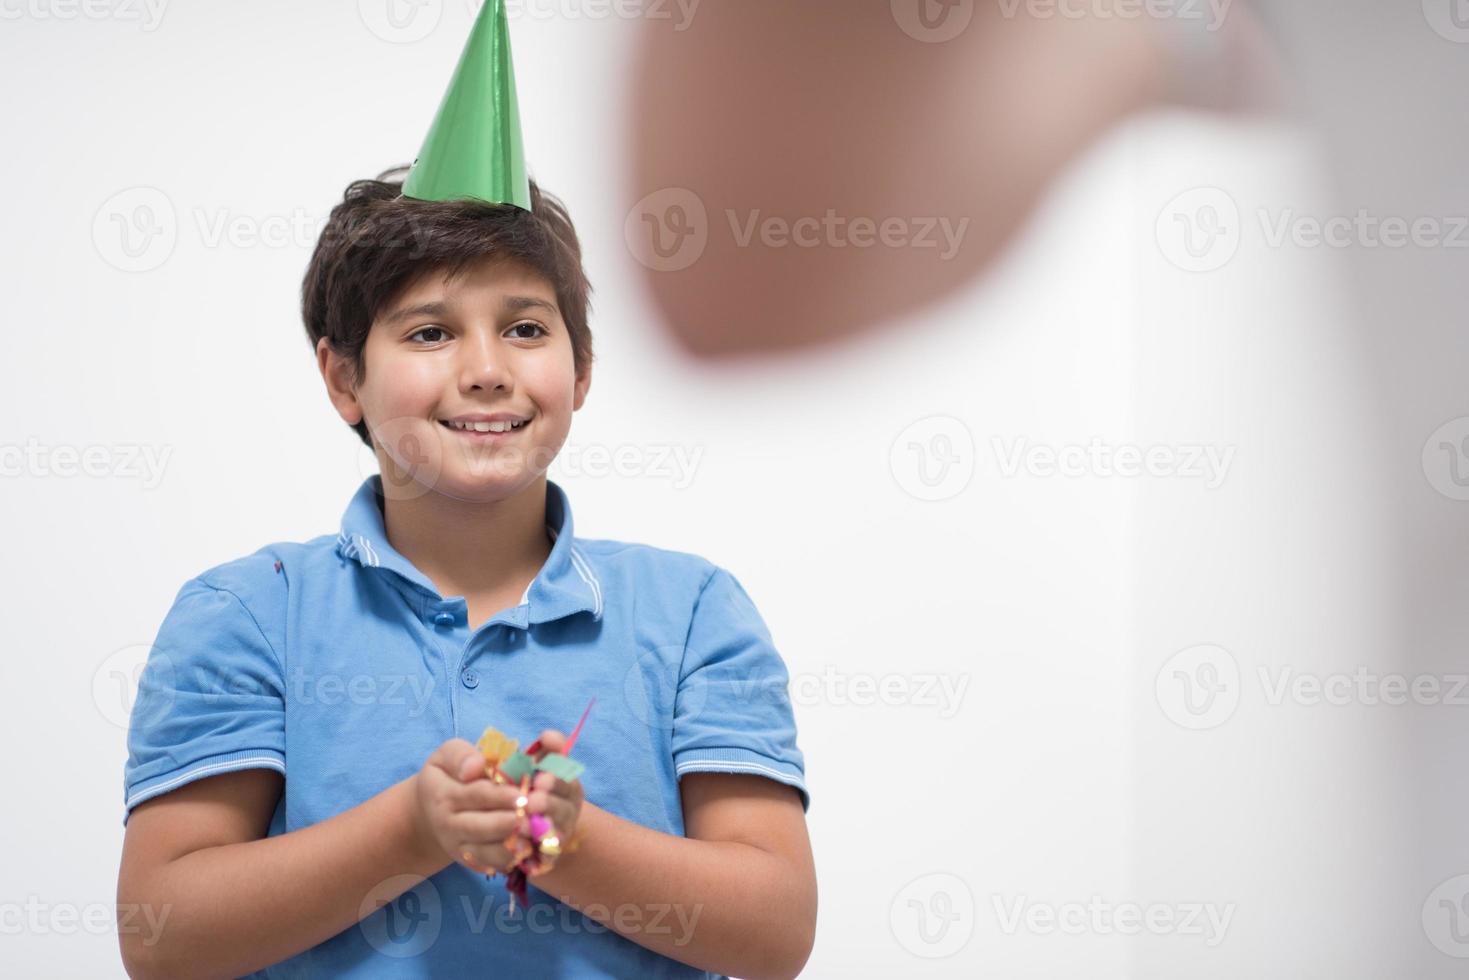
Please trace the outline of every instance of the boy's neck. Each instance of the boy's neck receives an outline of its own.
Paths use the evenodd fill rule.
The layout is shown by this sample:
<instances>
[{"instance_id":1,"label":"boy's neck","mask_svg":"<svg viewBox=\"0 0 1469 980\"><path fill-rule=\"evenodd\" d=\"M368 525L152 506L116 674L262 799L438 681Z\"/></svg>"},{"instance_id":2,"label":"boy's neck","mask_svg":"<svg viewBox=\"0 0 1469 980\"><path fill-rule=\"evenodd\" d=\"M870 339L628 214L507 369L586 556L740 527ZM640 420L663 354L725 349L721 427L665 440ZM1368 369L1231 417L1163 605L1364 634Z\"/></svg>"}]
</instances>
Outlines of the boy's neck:
<instances>
[{"instance_id":1,"label":"boy's neck","mask_svg":"<svg viewBox=\"0 0 1469 980\"><path fill-rule=\"evenodd\" d=\"M431 491L411 499L383 499L385 529L390 545L431 581L443 597L459 596L468 597L514 592L516 600L543 567L553 545L546 528L547 479L544 475L515 496L491 503L465 502Z\"/></svg>"}]
</instances>

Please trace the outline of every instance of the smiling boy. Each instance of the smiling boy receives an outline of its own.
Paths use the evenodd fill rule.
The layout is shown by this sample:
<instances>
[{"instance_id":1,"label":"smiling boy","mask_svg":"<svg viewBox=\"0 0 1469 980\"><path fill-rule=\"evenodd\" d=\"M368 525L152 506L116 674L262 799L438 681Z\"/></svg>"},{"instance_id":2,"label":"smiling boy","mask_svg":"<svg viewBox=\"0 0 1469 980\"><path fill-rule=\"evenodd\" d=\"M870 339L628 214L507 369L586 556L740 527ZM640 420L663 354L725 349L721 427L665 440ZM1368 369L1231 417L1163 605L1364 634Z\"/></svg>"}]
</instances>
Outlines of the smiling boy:
<instances>
[{"instance_id":1,"label":"smiling boy","mask_svg":"<svg viewBox=\"0 0 1469 980\"><path fill-rule=\"evenodd\" d=\"M511 198L413 196L422 156L406 184L388 175L350 185L320 238L302 287L304 320L332 406L376 455L380 470L355 492L337 534L270 545L186 581L158 632L134 704L124 780L126 833L117 901L171 913L157 941L121 934L123 961L132 976L323 976L782 977L799 973L815 939L816 885L804 814L810 803L789 700L786 668L750 598L731 573L693 554L575 535L568 494L546 475L591 387L592 346L579 242L563 206L527 179ZM575 721L591 696L597 699L574 750L585 771L570 783L541 772L529 794L491 780L475 742L487 726L561 750L567 737L551 724ZM490 875L511 869L533 814L548 818L567 847L531 880L530 905L511 915L506 890ZM504 19L502 0L490 0L476 26Z\"/></svg>"},{"instance_id":2,"label":"smiling boy","mask_svg":"<svg viewBox=\"0 0 1469 980\"><path fill-rule=\"evenodd\" d=\"M304 310L330 400L346 423L367 433L382 469L356 492L337 535L271 545L186 582L158 634L134 709L125 782L129 815L118 900L172 908L169 926L153 948L123 944L133 975L459 975L495 963L514 974L558 976L794 976L813 943L816 886L803 814L809 803L790 704L767 693L786 690L788 675L755 608L733 575L696 556L638 545L576 538L565 491L545 476L591 386L585 293L574 232L559 205L532 185L533 210L403 199L396 181L361 181L349 188L307 273ZM473 742L488 724L509 732L539 732L553 749L565 738L546 722L576 718L590 695L599 698L575 751L588 770L571 785L542 777L526 806L583 843L531 881L541 892L520 922L485 872L509 867L505 838L517 829L514 788L492 784ZM522 421L509 431L466 432L456 421ZM423 238L412 250L391 244L412 220Z\"/></svg>"}]
</instances>

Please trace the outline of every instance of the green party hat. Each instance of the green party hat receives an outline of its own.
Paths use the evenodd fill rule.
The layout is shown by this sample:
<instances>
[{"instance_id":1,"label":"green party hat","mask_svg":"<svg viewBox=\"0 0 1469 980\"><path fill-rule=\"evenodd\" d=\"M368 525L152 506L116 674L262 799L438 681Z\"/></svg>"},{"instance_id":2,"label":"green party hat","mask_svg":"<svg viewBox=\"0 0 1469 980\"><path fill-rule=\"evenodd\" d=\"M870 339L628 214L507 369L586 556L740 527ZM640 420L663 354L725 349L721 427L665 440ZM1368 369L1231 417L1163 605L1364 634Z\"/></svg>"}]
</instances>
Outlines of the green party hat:
<instances>
[{"instance_id":1,"label":"green party hat","mask_svg":"<svg viewBox=\"0 0 1469 980\"><path fill-rule=\"evenodd\" d=\"M402 196L423 200L444 201L470 197L493 203L512 204L528 211L532 208L525 162L505 0L484 0L452 79L427 136L402 189Z\"/></svg>"}]
</instances>

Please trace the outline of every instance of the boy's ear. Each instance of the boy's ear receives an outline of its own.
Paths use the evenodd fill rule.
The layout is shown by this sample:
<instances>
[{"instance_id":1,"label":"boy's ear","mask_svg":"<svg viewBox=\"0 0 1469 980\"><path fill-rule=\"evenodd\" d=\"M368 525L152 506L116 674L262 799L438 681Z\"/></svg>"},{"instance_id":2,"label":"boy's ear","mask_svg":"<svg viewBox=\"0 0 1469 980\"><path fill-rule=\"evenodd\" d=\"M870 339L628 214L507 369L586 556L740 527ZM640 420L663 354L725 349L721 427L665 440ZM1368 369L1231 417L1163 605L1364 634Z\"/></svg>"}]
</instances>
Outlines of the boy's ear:
<instances>
[{"instance_id":1,"label":"boy's ear","mask_svg":"<svg viewBox=\"0 0 1469 980\"><path fill-rule=\"evenodd\" d=\"M319 369L325 382L330 400L344 421L354 426L362 420L363 412L352 389L350 364L333 350L329 339L324 337L319 339L316 351Z\"/></svg>"},{"instance_id":2,"label":"boy's ear","mask_svg":"<svg viewBox=\"0 0 1469 980\"><path fill-rule=\"evenodd\" d=\"M590 388L592 368L589 362L577 376L574 388L574 400L573 411L580 410L584 403Z\"/></svg>"}]
</instances>

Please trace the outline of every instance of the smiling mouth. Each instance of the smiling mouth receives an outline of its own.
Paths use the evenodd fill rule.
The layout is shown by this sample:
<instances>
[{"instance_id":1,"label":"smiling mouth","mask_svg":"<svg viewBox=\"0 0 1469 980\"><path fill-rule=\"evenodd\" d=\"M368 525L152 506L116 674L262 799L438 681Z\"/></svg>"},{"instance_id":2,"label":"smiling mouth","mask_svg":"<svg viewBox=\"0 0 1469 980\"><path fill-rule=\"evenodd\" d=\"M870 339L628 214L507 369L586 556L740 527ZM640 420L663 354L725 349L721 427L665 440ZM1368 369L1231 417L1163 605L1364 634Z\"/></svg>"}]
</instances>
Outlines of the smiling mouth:
<instances>
[{"instance_id":1,"label":"smiling mouth","mask_svg":"<svg viewBox=\"0 0 1469 980\"><path fill-rule=\"evenodd\" d=\"M446 420L440 420L439 424L449 430L465 436L487 438L492 437L505 436L522 431L530 424L531 420L527 419L517 423L452 423Z\"/></svg>"}]
</instances>

